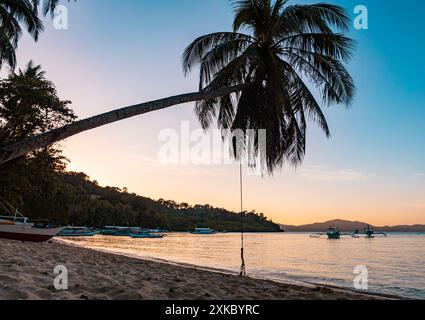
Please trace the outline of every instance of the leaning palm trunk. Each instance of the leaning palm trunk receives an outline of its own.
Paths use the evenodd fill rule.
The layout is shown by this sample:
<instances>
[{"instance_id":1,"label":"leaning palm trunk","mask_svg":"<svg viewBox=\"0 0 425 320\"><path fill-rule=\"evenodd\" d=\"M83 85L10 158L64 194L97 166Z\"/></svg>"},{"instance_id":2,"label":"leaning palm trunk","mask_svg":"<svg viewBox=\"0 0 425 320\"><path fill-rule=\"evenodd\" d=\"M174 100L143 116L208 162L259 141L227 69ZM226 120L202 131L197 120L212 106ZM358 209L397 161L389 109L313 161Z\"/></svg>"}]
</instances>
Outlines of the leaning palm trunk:
<instances>
[{"instance_id":1,"label":"leaning palm trunk","mask_svg":"<svg viewBox=\"0 0 425 320\"><path fill-rule=\"evenodd\" d=\"M4 164L14 159L18 158L38 149L49 146L56 142L60 141L80 133L99 127L139 115L167 108L172 106L186 103L217 98L241 91L248 85L242 84L212 91L203 91L179 95L136 105L116 110L73 123L69 125L62 127L14 144L0 147L0 165Z\"/></svg>"}]
</instances>

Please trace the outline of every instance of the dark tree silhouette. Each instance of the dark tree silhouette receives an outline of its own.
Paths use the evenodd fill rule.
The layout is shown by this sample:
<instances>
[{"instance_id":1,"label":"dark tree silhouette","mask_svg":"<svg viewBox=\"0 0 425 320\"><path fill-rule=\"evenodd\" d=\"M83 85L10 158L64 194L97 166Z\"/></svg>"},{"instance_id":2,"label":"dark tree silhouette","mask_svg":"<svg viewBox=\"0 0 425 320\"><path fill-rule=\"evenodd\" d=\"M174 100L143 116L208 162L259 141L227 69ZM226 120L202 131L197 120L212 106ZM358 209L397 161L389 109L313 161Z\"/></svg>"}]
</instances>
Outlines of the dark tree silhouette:
<instances>
[{"instance_id":1,"label":"dark tree silhouette","mask_svg":"<svg viewBox=\"0 0 425 320\"><path fill-rule=\"evenodd\" d=\"M235 14L233 32L215 33L198 38L187 48L183 56L183 67L187 74L195 65L200 65L200 91L162 99L117 110L80 121L26 140L0 148L0 165L27 153L88 130L138 115L189 102L197 102L196 112L204 128L208 128L215 118L222 129L267 129L267 147L265 151L265 165L270 173L287 162L296 165L302 162L305 151L307 120L311 119L319 124L328 137L330 131L319 102L325 105L332 103L350 105L356 88L344 65L352 56L354 42L337 31L347 31L350 21L344 9L330 4L300 5L288 5L287 0L233 0ZM240 152L235 154L238 159L245 151L256 157L259 151L257 147L249 148L244 144ZM321 93L320 99L316 99L309 87L309 83Z\"/></svg>"}]
</instances>

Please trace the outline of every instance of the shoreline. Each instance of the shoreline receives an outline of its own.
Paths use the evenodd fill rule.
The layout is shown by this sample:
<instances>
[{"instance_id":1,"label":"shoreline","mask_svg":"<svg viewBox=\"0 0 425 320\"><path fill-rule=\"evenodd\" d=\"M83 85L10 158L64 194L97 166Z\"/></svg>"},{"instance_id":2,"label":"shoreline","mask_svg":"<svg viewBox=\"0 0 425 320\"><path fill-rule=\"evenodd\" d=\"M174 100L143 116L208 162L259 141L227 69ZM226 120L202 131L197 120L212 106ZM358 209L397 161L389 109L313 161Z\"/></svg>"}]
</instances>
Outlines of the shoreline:
<instances>
[{"instance_id":1,"label":"shoreline","mask_svg":"<svg viewBox=\"0 0 425 320\"><path fill-rule=\"evenodd\" d=\"M143 261L148 261L163 264L184 268L200 270L225 275L239 276L238 272L230 270L187 263L173 261L164 259L125 253L121 252L114 252L106 249L98 248L87 248L76 243L63 238L56 237L52 241L64 244L65 245L105 253ZM279 284L287 285L291 286L291 285L309 288L313 289L318 287L344 291L351 293L393 300L413 300L408 298L384 293L371 292L367 293L363 293L350 288L340 287L336 285L328 284L323 284L298 280L287 280L287 282L274 279L268 279L264 277L252 276L248 274L246 278L263 281L267 281Z\"/></svg>"},{"instance_id":2,"label":"shoreline","mask_svg":"<svg viewBox=\"0 0 425 320\"><path fill-rule=\"evenodd\" d=\"M373 300L402 299L397 297L372 293L361 293L348 289L319 285L297 285L250 277L242 278L225 270L216 270L190 265L183 265L171 262L144 259L92 249L85 248L59 240L41 244L25 243L0 239L0 255L3 259L0 263L0 300L178 300ZM62 265L68 268L68 290L55 290L53 282L58 275L53 272L57 265Z\"/></svg>"}]
</instances>

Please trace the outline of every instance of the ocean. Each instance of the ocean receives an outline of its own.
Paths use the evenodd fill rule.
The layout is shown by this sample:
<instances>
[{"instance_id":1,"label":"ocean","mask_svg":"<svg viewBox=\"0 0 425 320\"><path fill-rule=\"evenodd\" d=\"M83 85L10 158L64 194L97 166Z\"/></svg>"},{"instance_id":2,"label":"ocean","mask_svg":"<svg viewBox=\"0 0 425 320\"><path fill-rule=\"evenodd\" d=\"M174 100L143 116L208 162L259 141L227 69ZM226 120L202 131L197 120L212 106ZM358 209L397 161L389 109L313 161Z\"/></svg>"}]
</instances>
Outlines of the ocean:
<instances>
[{"instance_id":1,"label":"ocean","mask_svg":"<svg viewBox=\"0 0 425 320\"><path fill-rule=\"evenodd\" d=\"M325 238L311 238L307 233L254 233L245 235L245 255L247 275L252 277L297 284L323 284L355 290L355 279L362 275L360 284L367 285L366 292L387 294L416 299L425 299L425 234L405 233L390 233L387 238L379 237L373 239L359 238L344 238L340 240L329 240ZM97 236L89 238L76 238L66 240L85 247L147 259L164 260L180 264L186 264L232 272L238 272L240 265L240 233L225 233L213 235L194 235L187 233L169 233L164 239L133 239L129 237L117 237ZM354 270L361 270L360 274Z\"/></svg>"}]
</instances>

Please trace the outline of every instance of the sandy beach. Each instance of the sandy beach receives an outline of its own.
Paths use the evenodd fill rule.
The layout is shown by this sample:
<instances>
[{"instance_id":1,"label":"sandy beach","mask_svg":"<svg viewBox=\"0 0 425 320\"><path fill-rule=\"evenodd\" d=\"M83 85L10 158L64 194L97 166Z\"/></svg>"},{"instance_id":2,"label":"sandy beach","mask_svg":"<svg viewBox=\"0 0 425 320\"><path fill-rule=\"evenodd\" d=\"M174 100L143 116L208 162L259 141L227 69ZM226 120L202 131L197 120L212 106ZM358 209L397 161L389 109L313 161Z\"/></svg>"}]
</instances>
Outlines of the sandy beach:
<instances>
[{"instance_id":1,"label":"sandy beach","mask_svg":"<svg viewBox=\"0 0 425 320\"><path fill-rule=\"evenodd\" d=\"M67 245L57 241L39 244L0 240L0 299L5 300L25 299L36 300L55 300L59 299L72 300L141 300L174 299L178 300L211 299L250 300L261 299L265 300L278 299L324 299L328 300L351 299L380 299L380 297L360 294L338 289L323 287L307 287L273 282L208 271L192 268L131 258ZM56 265L64 265L68 268L69 286L68 290L57 291L52 284L56 275L53 271Z\"/></svg>"}]
</instances>

